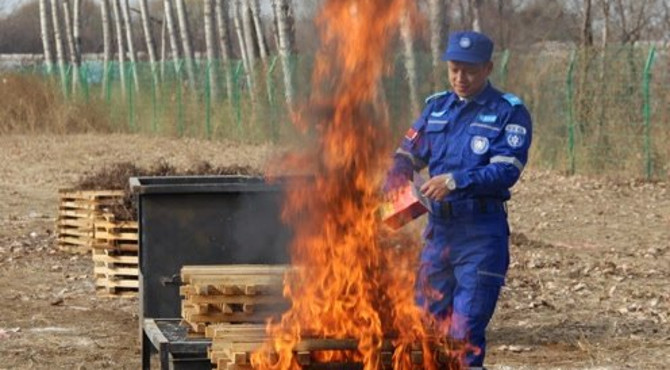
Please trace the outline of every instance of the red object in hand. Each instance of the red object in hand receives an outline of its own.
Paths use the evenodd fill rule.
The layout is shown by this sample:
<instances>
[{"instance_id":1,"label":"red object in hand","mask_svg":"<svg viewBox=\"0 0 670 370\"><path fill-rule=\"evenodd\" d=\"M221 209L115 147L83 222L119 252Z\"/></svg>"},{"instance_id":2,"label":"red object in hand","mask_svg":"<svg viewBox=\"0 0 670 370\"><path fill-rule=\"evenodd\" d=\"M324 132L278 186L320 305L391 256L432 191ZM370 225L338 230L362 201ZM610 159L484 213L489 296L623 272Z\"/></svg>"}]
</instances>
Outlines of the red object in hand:
<instances>
[{"instance_id":1,"label":"red object in hand","mask_svg":"<svg viewBox=\"0 0 670 370\"><path fill-rule=\"evenodd\" d=\"M395 230L405 225L409 222L428 212L430 208L430 203L421 193L419 189L424 181L416 173L414 177L414 182L409 182L392 195L392 200L383 204L381 210L382 221L388 226Z\"/></svg>"}]
</instances>

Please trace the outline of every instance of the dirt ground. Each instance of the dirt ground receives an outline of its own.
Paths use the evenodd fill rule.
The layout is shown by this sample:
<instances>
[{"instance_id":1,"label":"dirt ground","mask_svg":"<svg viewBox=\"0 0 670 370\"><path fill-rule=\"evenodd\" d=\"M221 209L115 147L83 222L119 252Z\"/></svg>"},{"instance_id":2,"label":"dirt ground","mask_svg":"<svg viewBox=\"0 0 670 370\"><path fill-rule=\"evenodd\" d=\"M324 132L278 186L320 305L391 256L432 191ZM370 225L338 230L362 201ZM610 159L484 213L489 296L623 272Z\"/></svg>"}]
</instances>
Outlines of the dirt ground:
<instances>
[{"instance_id":1,"label":"dirt ground","mask_svg":"<svg viewBox=\"0 0 670 370\"><path fill-rule=\"evenodd\" d=\"M529 169L514 190L515 198L509 205L512 230L512 261L508 282L489 332L488 365L490 369L657 369L670 367L670 255L670 197L667 184L563 176L559 174ZM274 152L271 146L254 146L122 135L76 135L72 136L0 136L0 354L0 369L100 369L139 369L138 312L136 299L112 299L95 297L90 257L65 254L54 248L54 230L58 189L71 186L82 174L116 162L128 161L147 166L163 158L179 168L187 168L198 161L206 160L217 166L236 164L262 168L265 159Z\"/></svg>"}]
</instances>

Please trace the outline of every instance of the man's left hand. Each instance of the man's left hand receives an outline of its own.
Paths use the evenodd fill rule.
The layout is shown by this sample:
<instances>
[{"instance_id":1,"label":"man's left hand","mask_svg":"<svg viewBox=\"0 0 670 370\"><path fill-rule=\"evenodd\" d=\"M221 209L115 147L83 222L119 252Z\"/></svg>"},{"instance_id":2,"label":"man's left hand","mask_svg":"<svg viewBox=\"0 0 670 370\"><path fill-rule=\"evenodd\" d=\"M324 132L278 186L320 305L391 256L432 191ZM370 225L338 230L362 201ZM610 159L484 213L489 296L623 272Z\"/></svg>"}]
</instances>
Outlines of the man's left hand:
<instances>
[{"instance_id":1,"label":"man's left hand","mask_svg":"<svg viewBox=\"0 0 670 370\"><path fill-rule=\"evenodd\" d=\"M448 177L447 173L433 177L427 181L422 185L420 189L423 194L427 197L435 201L441 201L449 192L446 182Z\"/></svg>"}]
</instances>

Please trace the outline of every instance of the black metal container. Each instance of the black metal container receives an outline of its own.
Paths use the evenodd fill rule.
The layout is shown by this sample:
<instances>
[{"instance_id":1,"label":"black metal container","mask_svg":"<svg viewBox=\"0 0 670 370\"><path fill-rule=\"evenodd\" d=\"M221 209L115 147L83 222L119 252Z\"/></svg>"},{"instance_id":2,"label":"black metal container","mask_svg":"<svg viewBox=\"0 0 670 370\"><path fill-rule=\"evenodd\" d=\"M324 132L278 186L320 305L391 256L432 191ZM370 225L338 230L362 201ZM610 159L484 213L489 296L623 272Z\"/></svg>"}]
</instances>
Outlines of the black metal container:
<instances>
[{"instance_id":1,"label":"black metal container","mask_svg":"<svg viewBox=\"0 0 670 370\"><path fill-rule=\"evenodd\" d=\"M262 178L233 176L193 177L139 177L130 179L131 188L137 199L138 207L140 258L140 324L143 336L143 367L148 365L149 348L144 347L151 345L144 329L147 320L180 318L179 276L183 265L238 264L285 264L290 262L287 247L290 236L290 229L282 223L280 215L283 190L292 180L280 179L267 183Z\"/></svg>"}]
</instances>

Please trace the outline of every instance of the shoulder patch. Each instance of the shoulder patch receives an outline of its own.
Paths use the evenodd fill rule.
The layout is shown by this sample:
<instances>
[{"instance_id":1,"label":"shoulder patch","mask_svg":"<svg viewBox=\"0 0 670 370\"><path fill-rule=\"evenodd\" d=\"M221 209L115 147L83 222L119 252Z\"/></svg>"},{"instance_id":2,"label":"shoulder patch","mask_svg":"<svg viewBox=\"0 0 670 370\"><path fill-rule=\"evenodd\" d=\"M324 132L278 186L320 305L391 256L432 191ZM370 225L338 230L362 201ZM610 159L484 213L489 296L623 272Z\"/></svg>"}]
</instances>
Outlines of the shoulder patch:
<instances>
[{"instance_id":1,"label":"shoulder patch","mask_svg":"<svg viewBox=\"0 0 670 370\"><path fill-rule=\"evenodd\" d=\"M515 95L510 93L507 93L502 95L502 98L507 101L510 105L514 106L523 104L523 102L520 98Z\"/></svg>"},{"instance_id":2,"label":"shoulder patch","mask_svg":"<svg viewBox=\"0 0 670 370\"><path fill-rule=\"evenodd\" d=\"M436 93L432 95L431 95L425 99L425 103L429 103L431 100L444 96L448 94L448 91L443 91L441 92Z\"/></svg>"}]
</instances>

